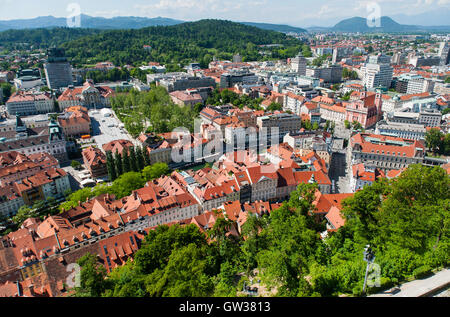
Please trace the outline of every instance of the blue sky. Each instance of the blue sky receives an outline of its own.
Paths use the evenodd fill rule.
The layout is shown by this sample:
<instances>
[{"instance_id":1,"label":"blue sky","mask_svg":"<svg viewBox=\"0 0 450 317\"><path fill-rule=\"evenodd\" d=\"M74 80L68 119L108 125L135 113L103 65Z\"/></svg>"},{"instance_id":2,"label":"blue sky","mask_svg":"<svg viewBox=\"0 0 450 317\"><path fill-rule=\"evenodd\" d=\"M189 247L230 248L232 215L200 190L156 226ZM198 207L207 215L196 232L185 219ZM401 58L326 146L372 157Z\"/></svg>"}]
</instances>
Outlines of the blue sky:
<instances>
[{"instance_id":1,"label":"blue sky","mask_svg":"<svg viewBox=\"0 0 450 317\"><path fill-rule=\"evenodd\" d=\"M295 0L67 0L0 0L0 20L28 18L51 15L58 17L66 17L69 13L66 8L72 3L78 3L83 14L106 17L121 16L135 16L152 17L161 16L190 21L208 18L228 19L235 21L246 21L290 24L296 26L308 26L315 25L330 26L345 18L356 16L368 17L368 4L376 2L379 6L381 15L388 16L405 15L409 16L435 10L448 15L450 21L450 0Z\"/></svg>"}]
</instances>

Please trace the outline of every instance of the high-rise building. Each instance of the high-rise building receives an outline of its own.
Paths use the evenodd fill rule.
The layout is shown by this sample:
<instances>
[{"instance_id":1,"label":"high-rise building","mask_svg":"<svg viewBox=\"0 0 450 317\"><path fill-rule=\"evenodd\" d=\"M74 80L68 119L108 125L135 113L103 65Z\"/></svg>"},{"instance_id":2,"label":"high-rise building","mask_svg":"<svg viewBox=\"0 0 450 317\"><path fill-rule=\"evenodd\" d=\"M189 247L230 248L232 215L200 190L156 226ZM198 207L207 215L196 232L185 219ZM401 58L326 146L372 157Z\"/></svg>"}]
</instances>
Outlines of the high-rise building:
<instances>
[{"instance_id":1,"label":"high-rise building","mask_svg":"<svg viewBox=\"0 0 450 317\"><path fill-rule=\"evenodd\" d=\"M391 57L383 54L377 54L379 55L375 55L369 56L368 63L373 64L390 64L391 62Z\"/></svg>"},{"instance_id":2,"label":"high-rise building","mask_svg":"<svg viewBox=\"0 0 450 317\"><path fill-rule=\"evenodd\" d=\"M440 59L440 64L441 66L445 65L450 64L450 46L448 42L441 42L440 47L439 53Z\"/></svg>"},{"instance_id":3,"label":"high-rise building","mask_svg":"<svg viewBox=\"0 0 450 317\"><path fill-rule=\"evenodd\" d=\"M301 76L305 76L306 74L306 69L307 61L303 56L301 53L300 54L295 57L296 58L291 59L291 69L295 72L299 74Z\"/></svg>"},{"instance_id":4,"label":"high-rise building","mask_svg":"<svg viewBox=\"0 0 450 317\"><path fill-rule=\"evenodd\" d=\"M342 79L342 75L343 69L341 65L337 64L335 65L331 65L320 67L313 66L309 66L306 70L306 76L322 79L324 82L329 83L337 83L341 81Z\"/></svg>"},{"instance_id":5,"label":"high-rise building","mask_svg":"<svg viewBox=\"0 0 450 317\"><path fill-rule=\"evenodd\" d=\"M65 50L58 48L52 48L48 50L48 59L44 66L45 73L48 87L51 89L58 89L66 87L73 84L72 72L72 68L70 64L65 56Z\"/></svg>"},{"instance_id":6,"label":"high-rise building","mask_svg":"<svg viewBox=\"0 0 450 317\"><path fill-rule=\"evenodd\" d=\"M361 67L361 71L363 76L363 84L368 88L377 88L379 87L390 88L393 74L393 68L388 64L376 64L368 63Z\"/></svg>"}]
</instances>

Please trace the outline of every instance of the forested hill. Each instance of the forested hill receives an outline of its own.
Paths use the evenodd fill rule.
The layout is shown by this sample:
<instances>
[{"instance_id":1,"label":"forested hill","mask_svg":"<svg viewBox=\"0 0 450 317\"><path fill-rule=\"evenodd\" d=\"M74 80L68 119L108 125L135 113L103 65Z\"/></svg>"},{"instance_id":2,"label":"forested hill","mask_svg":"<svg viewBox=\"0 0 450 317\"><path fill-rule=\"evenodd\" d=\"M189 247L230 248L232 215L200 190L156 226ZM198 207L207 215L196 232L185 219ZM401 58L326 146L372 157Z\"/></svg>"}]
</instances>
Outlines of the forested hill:
<instances>
[{"instance_id":1,"label":"forested hill","mask_svg":"<svg viewBox=\"0 0 450 317\"><path fill-rule=\"evenodd\" d=\"M104 31L101 30L77 28L57 27L52 28L41 28L33 29L11 30L0 32L0 47L3 47L7 49L19 49L24 47L27 48L31 46L36 49L42 48L46 48L54 46L58 46L62 44L84 36L98 34Z\"/></svg>"},{"instance_id":2,"label":"forested hill","mask_svg":"<svg viewBox=\"0 0 450 317\"><path fill-rule=\"evenodd\" d=\"M113 30L85 36L63 44L67 54L75 64L100 62L108 60L117 65L131 64L135 65L144 62L154 61L166 64L184 64L195 61L205 66L211 61L214 55L219 59L231 59L233 54L240 53L244 60L260 60L264 58L284 58L294 56L299 52L301 44L299 40L282 33L222 20L201 20L199 21L180 24L173 26L157 26L134 30ZM283 44L283 47L262 49L259 45L265 44ZM144 44L152 47L152 51L144 50ZM260 50L268 51L268 55L259 54Z\"/></svg>"}]
</instances>

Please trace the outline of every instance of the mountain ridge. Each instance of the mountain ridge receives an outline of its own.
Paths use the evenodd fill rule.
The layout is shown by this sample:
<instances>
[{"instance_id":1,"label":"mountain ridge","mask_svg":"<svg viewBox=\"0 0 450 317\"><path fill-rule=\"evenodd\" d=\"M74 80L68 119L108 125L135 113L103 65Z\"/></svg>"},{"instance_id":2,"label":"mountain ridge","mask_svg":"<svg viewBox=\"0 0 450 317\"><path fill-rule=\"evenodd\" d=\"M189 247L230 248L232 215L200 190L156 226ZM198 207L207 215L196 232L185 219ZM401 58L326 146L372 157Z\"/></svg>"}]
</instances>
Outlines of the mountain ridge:
<instances>
[{"instance_id":1,"label":"mountain ridge","mask_svg":"<svg viewBox=\"0 0 450 317\"><path fill-rule=\"evenodd\" d=\"M131 16L120 16L109 18L91 16L81 14L81 28L104 29L137 29L152 26L169 26L188 22L192 22L163 17L156 17L152 18ZM26 29L61 27L66 27L68 26L66 18L60 18L49 15L28 19L4 20L0 22L0 31ZM283 24L264 23L252 22L235 22L247 25L257 27L262 29L276 31L286 33L290 32L299 33L304 33L308 31L306 29Z\"/></svg>"}]
</instances>

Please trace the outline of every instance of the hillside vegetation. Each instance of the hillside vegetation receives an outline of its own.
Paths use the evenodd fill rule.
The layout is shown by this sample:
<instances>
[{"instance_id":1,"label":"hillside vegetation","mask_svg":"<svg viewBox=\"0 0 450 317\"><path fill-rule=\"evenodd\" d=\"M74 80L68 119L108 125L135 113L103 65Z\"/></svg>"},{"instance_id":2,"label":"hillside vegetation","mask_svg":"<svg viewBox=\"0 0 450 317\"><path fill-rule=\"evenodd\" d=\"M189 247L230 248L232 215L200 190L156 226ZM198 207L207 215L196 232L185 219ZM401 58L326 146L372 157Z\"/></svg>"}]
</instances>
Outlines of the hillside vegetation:
<instances>
[{"instance_id":1,"label":"hillside vegetation","mask_svg":"<svg viewBox=\"0 0 450 317\"><path fill-rule=\"evenodd\" d=\"M283 44L282 48L263 48L271 53L265 58L284 58L294 56L300 51L301 42L296 39L279 32L264 30L254 27L228 21L216 20L202 20L197 22L185 23L173 26L160 26L145 28L137 30L114 30L91 35L71 41L62 45L66 50L66 54L73 59L74 63L91 63L109 60L118 66L126 64L139 65L144 62L154 61L164 64L185 64L195 61L206 67L215 55L219 59L231 59L233 54L238 53L247 61L264 59L263 55L259 54L261 48L257 45L270 44ZM153 49L149 51L143 49L143 45L150 45Z\"/></svg>"},{"instance_id":2,"label":"hillside vegetation","mask_svg":"<svg viewBox=\"0 0 450 317\"><path fill-rule=\"evenodd\" d=\"M326 239L321 239L319 233L325 230L325 223L317 224L312 215L317 184L301 184L282 207L263 217L250 216L242 228L242 236L238 237L226 234L233 223L225 218L219 218L205 236L196 226L161 226L149 233L133 261L115 269L108 275L103 267L95 263L95 257L88 255L81 260L82 270L81 286L77 291L77 296L175 296L188 297L211 296L238 296L245 282L249 285L252 273L258 272L256 280L261 280L261 287L270 290L277 296L337 296L341 294L361 295L363 286L366 264L363 260L363 251L366 244L370 244L375 254L375 261L380 267L380 288L386 288L410 278L420 278L429 274L432 269L445 267L449 265L450 241L449 221L450 217L450 179L445 170L439 167L431 168L412 164L398 179L377 181L373 186L368 186L344 202L344 215L347 219L346 225ZM378 288L369 288L369 292L375 292Z\"/></svg>"}]
</instances>

